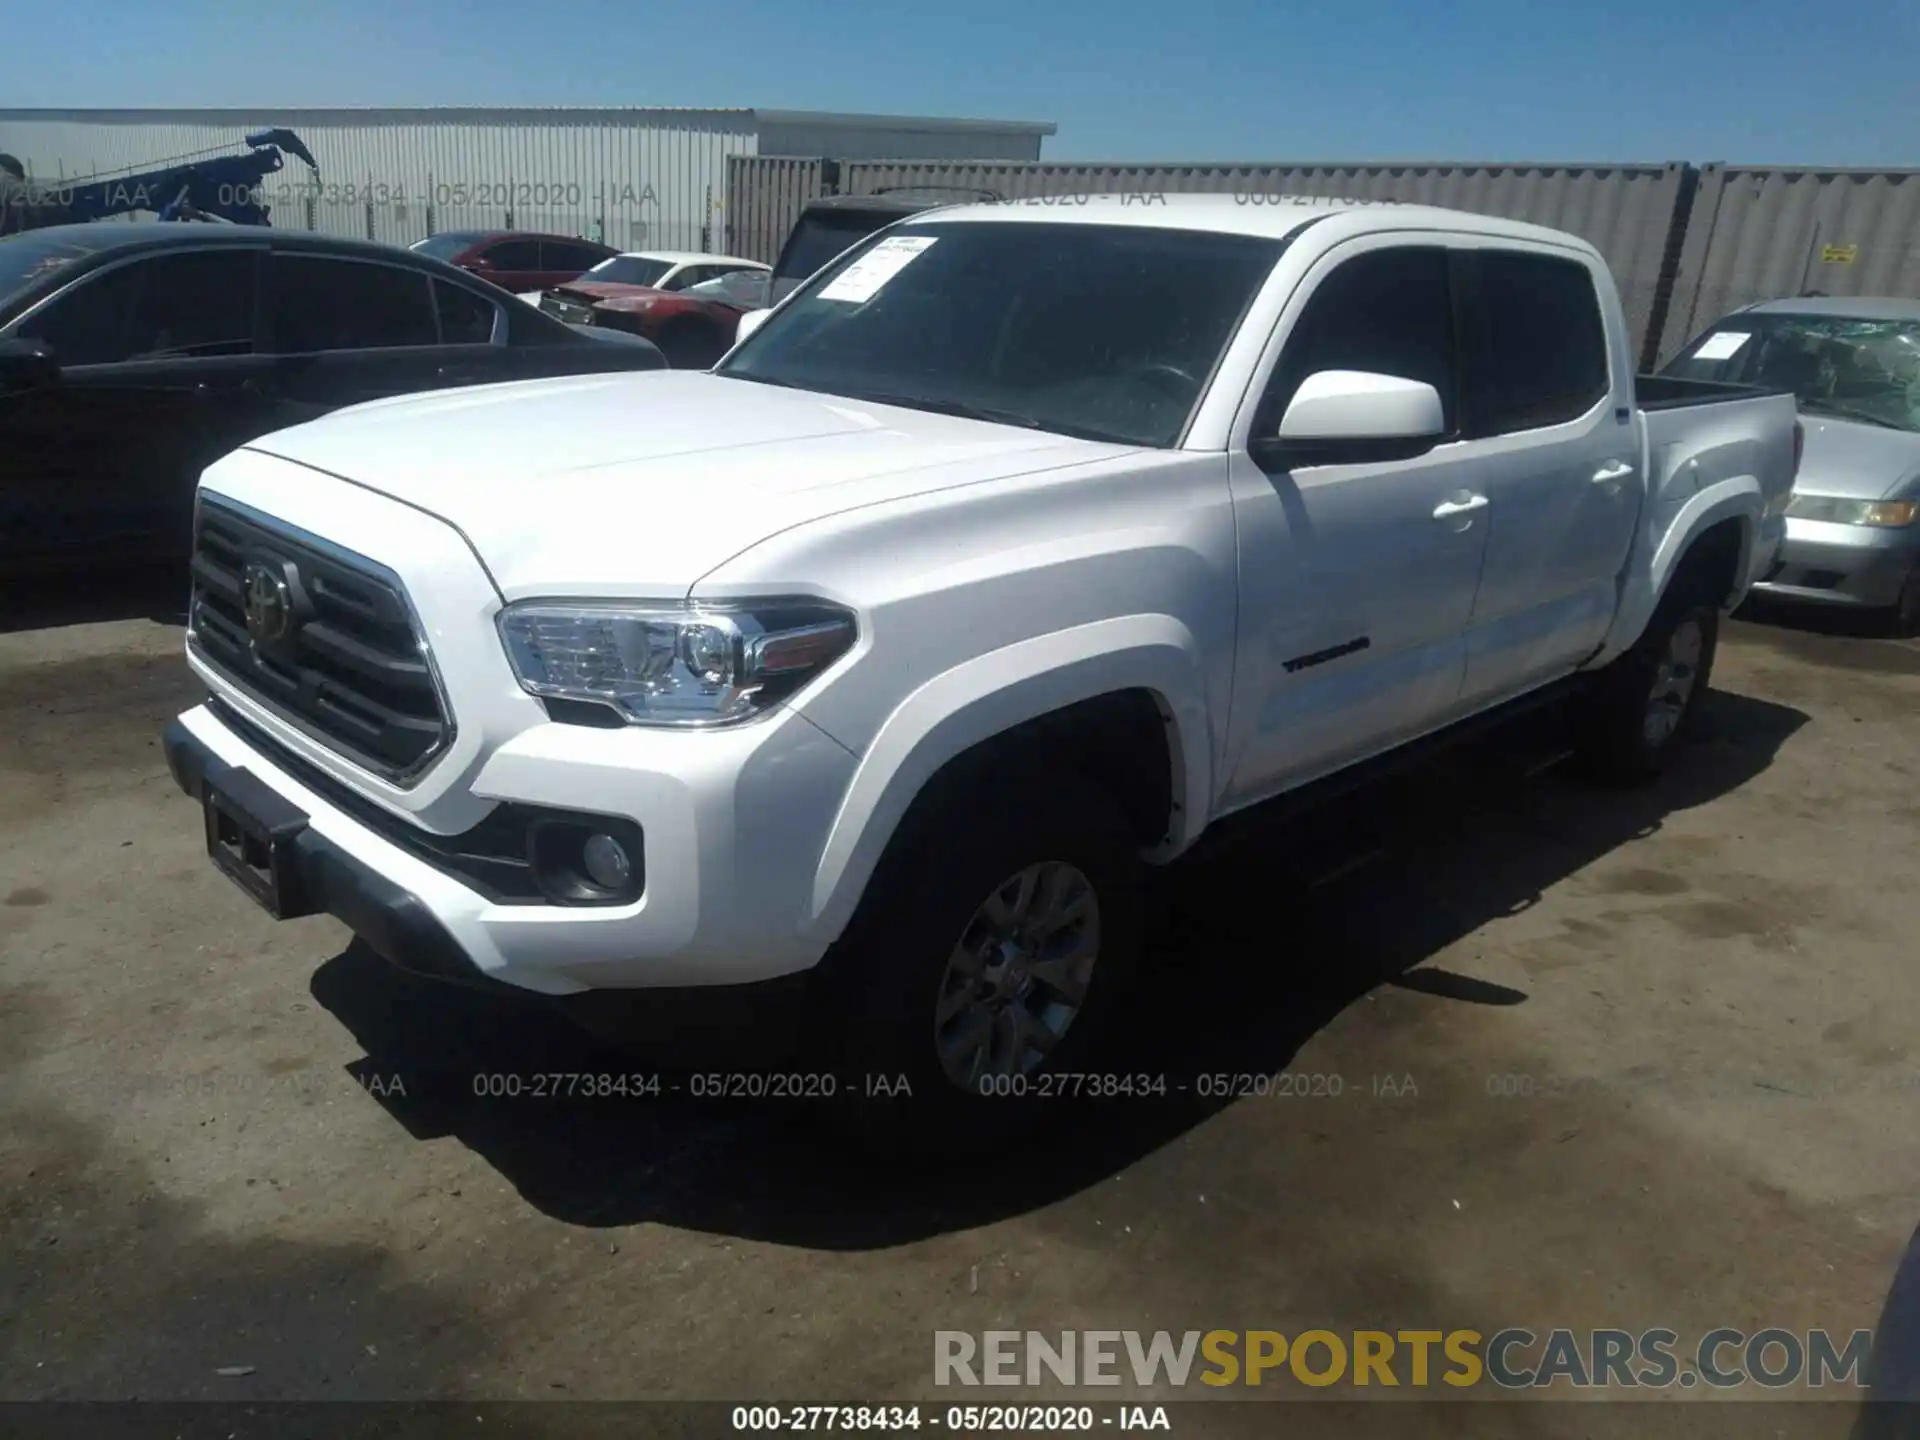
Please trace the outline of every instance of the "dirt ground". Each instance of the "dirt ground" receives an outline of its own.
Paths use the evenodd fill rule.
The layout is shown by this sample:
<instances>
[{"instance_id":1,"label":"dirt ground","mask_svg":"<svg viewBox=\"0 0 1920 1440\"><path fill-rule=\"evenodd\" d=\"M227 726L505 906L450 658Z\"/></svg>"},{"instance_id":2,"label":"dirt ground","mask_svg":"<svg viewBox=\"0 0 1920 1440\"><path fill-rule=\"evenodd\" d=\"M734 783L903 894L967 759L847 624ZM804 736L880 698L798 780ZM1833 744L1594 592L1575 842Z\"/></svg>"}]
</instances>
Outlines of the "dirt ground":
<instances>
[{"instance_id":1,"label":"dirt ground","mask_svg":"<svg viewBox=\"0 0 1920 1440\"><path fill-rule=\"evenodd\" d=\"M1645 793L1602 793L1549 766L1551 734L1505 738L1160 887L1151 988L1131 1016L1139 1069L1338 1077L1340 1093L1112 1104L1087 1110L1051 1142L943 1173L879 1169L841 1152L793 1106L476 1098L474 1073L633 1069L541 1013L404 980L325 918L276 926L205 861L199 812L169 781L156 735L195 695L165 587L102 596L94 615L0 610L0 1253L0 1399L931 1400L935 1330L1624 1328L1880 1330L1880 1346L1920 1347L1920 1286L1895 1284L1920 1258L1920 974L1916 974L1920 646L1758 622L1730 625L1701 739L1669 779ZM1774 1408L1743 1433L1873 1434L1850 1399ZM1593 1433L1546 1400L1444 1424L1451 1433ZM1275 1434L1267 1407L1219 1405L1176 1426L1190 1434Z\"/></svg>"}]
</instances>

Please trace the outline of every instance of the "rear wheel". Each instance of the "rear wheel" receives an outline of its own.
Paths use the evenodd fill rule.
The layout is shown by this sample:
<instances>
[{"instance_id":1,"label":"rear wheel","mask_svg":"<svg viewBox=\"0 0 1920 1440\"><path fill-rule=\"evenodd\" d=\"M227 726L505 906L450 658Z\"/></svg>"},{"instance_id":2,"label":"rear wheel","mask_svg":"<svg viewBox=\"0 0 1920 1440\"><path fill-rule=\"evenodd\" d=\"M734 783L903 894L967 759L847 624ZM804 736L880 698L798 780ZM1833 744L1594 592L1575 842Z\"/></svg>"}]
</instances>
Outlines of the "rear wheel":
<instances>
[{"instance_id":1,"label":"rear wheel","mask_svg":"<svg viewBox=\"0 0 1920 1440\"><path fill-rule=\"evenodd\" d=\"M1107 1016L1135 966L1141 945L1140 864L1119 807L1102 790L1075 777L970 786L924 816L877 872L861 912L828 961L834 1064L846 1102L841 1113L859 1139L888 1150L935 1155L963 1155L1028 1133L1071 1102L1049 1094L1049 1075L1083 1071L1096 1051Z\"/></svg>"},{"instance_id":2,"label":"rear wheel","mask_svg":"<svg viewBox=\"0 0 1920 1440\"><path fill-rule=\"evenodd\" d=\"M1617 784L1649 781L1663 771L1694 726L1699 707L1708 688L1717 648L1720 611L1682 578L1657 609L1638 642L1597 675L1583 718L1579 749L1590 773Z\"/></svg>"}]
</instances>

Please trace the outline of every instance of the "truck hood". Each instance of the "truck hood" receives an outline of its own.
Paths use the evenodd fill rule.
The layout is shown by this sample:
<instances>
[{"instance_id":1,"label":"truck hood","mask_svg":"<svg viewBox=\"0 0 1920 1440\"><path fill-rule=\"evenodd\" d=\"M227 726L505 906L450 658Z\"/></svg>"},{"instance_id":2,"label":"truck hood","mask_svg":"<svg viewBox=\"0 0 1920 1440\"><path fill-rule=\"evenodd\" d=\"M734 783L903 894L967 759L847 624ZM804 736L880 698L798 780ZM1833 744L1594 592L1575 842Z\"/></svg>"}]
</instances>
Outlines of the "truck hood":
<instances>
[{"instance_id":1,"label":"truck hood","mask_svg":"<svg viewBox=\"0 0 1920 1440\"><path fill-rule=\"evenodd\" d=\"M1797 493L1858 499L1878 499L1892 496L1920 475L1920 435L1802 410L1800 418L1805 430L1804 452L1795 487Z\"/></svg>"},{"instance_id":2,"label":"truck hood","mask_svg":"<svg viewBox=\"0 0 1920 1440\"><path fill-rule=\"evenodd\" d=\"M444 519L462 532L507 600L538 596L681 594L704 574L765 537L840 511L1127 454L1136 449L694 372L668 371L586 376L473 387L371 402L265 436L246 447L325 472Z\"/></svg>"}]
</instances>

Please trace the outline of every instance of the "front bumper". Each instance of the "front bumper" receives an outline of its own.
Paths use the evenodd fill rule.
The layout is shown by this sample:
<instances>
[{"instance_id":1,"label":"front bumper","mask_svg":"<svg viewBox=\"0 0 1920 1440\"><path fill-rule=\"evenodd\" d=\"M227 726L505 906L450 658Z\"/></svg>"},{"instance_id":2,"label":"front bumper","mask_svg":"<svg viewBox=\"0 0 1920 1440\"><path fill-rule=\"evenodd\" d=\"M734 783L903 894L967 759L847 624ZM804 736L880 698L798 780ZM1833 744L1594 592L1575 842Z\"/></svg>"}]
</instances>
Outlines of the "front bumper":
<instances>
[{"instance_id":1,"label":"front bumper","mask_svg":"<svg viewBox=\"0 0 1920 1440\"><path fill-rule=\"evenodd\" d=\"M411 974L553 1006L592 1033L646 1050L650 1059L673 1066L775 1062L797 1053L810 996L809 972L801 971L755 982L707 986L577 990L567 994L540 994L489 973L455 935L431 900L373 865L336 836L340 815L322 804L310 812L301 806L317 799L256 754L242 765L225 758L203 736L209 713L204 707L169 723L161 737L170 771L184 793L202 802L210 785L286 834L280 858L290 909L286 918L325 913L344 923L377 954Z\"/></svg>"},{"instance_id":2,"label":"front bumper","mask_svg":"<svg viewBox=\"0 0 1920 1440\"><path fill-rule=\"evenodd\" d=\"M1877 608L1893 606L1920 557L1920 525L1892 529L1838 524L1788 518L1786 535L1775 563L1752 588L1757 594L1840 607Z\"/></svg>"}]
</instances>

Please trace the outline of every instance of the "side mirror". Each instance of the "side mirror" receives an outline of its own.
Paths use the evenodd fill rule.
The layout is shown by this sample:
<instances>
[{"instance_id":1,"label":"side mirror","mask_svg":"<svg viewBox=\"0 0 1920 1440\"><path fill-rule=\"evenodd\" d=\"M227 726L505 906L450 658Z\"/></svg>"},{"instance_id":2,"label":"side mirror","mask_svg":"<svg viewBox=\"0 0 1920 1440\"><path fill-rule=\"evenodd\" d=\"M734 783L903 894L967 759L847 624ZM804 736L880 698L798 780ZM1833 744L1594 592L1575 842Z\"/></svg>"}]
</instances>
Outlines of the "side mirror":
<instances>
[{"instance_id":1,"label":"side mirror","mask_svg":"<svg viewBox=\"0 0 1920 1440\"><path fill-rule=\"evenodd\" d=\"M0 341L0 390L16 391L58 384L61 377L60 364L50 348L36 340L16 338Z\"/></svg>"},{"instance_id":2,"label":"side mirror","mask_svg":"<svg viewBox=\"0 0 1920 1440\"><path fill-rule=\"evenodd\" d=\"M762 309L747 312L741 315L737 324L735 344L743 342L762 325L771 313L770 309Z\"/></svg>"},{"instance_id":3,"label":"side mirror","mask_svg":"<svg viewBox=\"0 0 1920 1440\"><path fill-rule=\"evenodd\" d=\"M1313 373L1299 386L1281 421L1277 438L1283 442L1335 443L1342 442L1407 442L1436 440L1445 433L1444 408L1438 391L1430 384L1385 374L1338 370Z\"/></svg>"}]
</instances>

